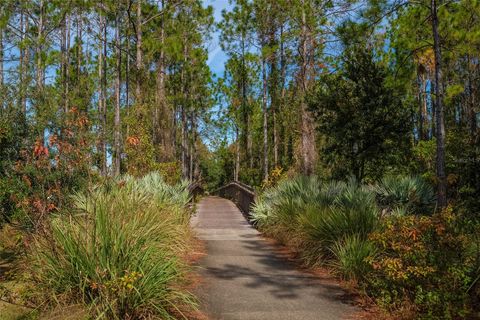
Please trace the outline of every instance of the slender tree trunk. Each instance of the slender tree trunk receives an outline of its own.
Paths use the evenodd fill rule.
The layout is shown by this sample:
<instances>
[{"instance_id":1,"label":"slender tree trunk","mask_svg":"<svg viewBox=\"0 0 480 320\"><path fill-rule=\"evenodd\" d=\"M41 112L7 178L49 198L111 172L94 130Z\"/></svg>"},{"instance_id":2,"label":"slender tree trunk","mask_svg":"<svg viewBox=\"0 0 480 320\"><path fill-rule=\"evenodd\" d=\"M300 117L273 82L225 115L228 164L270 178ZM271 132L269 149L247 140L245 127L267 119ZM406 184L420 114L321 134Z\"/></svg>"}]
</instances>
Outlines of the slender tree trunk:
<instances>
[{"instance_id":1,"label":"slender tree trunk","mask_svg":"<svg viewBox=\"0 0 480 320\"><path fill-rule=\"evenodd\" d=\"M270 110L272 117L273 145L273 157L274 167L278 167L278 137L277 118L279 99L279 92L278 88L279 80L279 72L277 64L277 52L275 51L270 54L269 58L270 72L270 81L269 79L270 87L269 93L270 95ZM270 21L269 40L269 44L270 48L276 48L278 44L276 39L277 25L276 20L272 18L272 21Z\"/></svg>"},{"instance_id":2,"label":"slender tree trunk","mask_svg":"<svg viewBox=\"0 0 480 320\"><path fill-rule=\"evenodd\" d=\"M183 38L183 57L184 59L181 74L181 80L183 95L183 99L181 111L181 131L182 167L183 177L188 179L188 169L187 165L188 157L188 153L187 146L188 148L187 138L188 140L187 133L187 108L188 94L186 69L188 48L187 47L186 36L184 33Z\"/></svg>"},{"instance_id":3,"label":"slender tree trunk","mask_svg":"<svg viewBox=\"0 0 480 320\"><path fill-rule=\"evenodd\" d=\"M172 112L172 142L171 140L172 144L171 146L175 156L175 160L179 158L179 151L178 153L179 148L177 147L178 143L178 123L180 116L180 111L177 104L174 104ZM174 95L178 94L177 90L173 88L172 87L171 93ZM174 67L170 67L171 73L176 68Z\"/></svg>"},{"instance_id":4,"label":"slender tree trunk","mask_svg":"<svg viewBox=\"0 0 480 320\"><path fill-rule=\"evenodd\" d=\"M442 62L442 58L440 44L440 39L438 29L438 17L437 15L438 11L437 0L431 0L431 8L432 26L434 46L435 66L435 89L436 121L436 131L437 147L436 166L438 183L437 184L437 205L440 210L447 205L447 185L445 167L445 131L444 116L443 101L442 70L441 72Z\"/></svg>"},{"instance_id":5,"label":"slender tree trunk","mask_svg":"<svg viewBox=\"0 0 480 320\"><path fill-rule=\"evenodd\" d=\"M436 113L436 109L435 92L436 88L435 79L434 75L429 75L430 79L431 88L430 89L430 93L429 97L431 106L431 112L430 131L431 131L430 136L432 137L436 137L436 117L437 119Z\"/></svg>"},{"instance_id":6,"label":"slender tree trunk","mask_svg":"<svg viewBox=\"0 0 480 320\"><path fill-rule=\"evenodd\" d=\"M309 48L311 40L308 29L305 4L305 0L302 0L302 16L301 39L301 49L300 47L301 57L300 84L301 133L301 142L302 166L302 170L305 175L309 175L313 174L316 160L315 133L314 123L311 115L308 110L305 98L308 88L308 68L310 64L311 56L310 58Z\"/></svg>"},{"instance_id":7,"label":"slender tree trunk","mask_svg":"<svg viewBox=\"0 0 480 320\"><path fill-rule=\"evenodd\" d=\"M263 176L264 180L268 179L269 172L268 161L268 116L267 111L268 113L267 106L267 82L266 65L265 58L262 57L262 67L263 89L262 99L263 121Z\"/></svg>"},{"instance_id":8,"label":"slender tree trunk","mask_svg":"<svg viewBox=\"0 0 480 320\"><path fill-rule=\"evenodd\" d=\"M70 33L70 19L68 14L67 14L63 23L62 28L62 40L61 53L62 67L61 67L63 91L63 111L66 112L68 111L69 99L69 63Z\"/></svg>"},{"instance_id":9,"label":"slender tree trunk","mask_svg":"<svg viewBox=\"0 0 480 320\"><path fill-rule=\"evenodd\" d=\"M240 137L238 125L234 123L235 131L235 153L234 172L234 178L233 176L234 181L239 181L240 161Z\"/></svg>"},{"instance_id":10,"label":"slender tree trunk","mask_svg":"<svg viewBox=\"0 0 480 320\"><path fill-rule=\"evenodd\" d=\"M196 112L192 112L192 131L193 135L192 144L192 154L191 156L193 160L193 165L191 169L192 171L192 181L197 181L199 178L199 173L200 175L199 168L198 154L197 145L198 138L197 129L197 114Z\"/></svg>"},{"instance_id":11,"label":"slender tree trunk","mask_svg":"<svg viewBox=\"0 0 480 320\"><path fill-rule=\"evenodd\" d=\"M66 45L67 39L66 41L67 33L67 16L65 16L65 18L62 24L61 33L61 48L60 52L61 56L61 66L60 71L61 75L62 91L62 97L63 111L66 112L66 81L67 83L66 76Z\"/></svg>"},{"instance_id":12,"label":"slender tree trunk","mask_svg":"<svg viewBox=\"0 0 480 320\"><path fill-rule=\"evenodd\" d=\"M171 161L174 157L174 154L172 146L175 142L171 131L175 129L172 124L173 116L167 105L166 97L165 78L166 74L165 65L165 49L164 51L165 41L164 18L162 15L160 30L160 50L159 59L157 63L157 105L155 110L156 124L156 140L159 144L161 140L162 149L161 147L162 154L158 153L157 156L158 161L163 160ZM162 0L162 10L165 10L165 4Z\"/></svg>"},{"instance_id":13,"label":"slender tree trunk","mask_svg":"<svg viewBox=\"0 0 480 320\"><path fill-rule=\"evenodd\" d=\"M82 56L83 54L82 50L83 48L83 34L82 30L83 26L82 19L83 19L82 14L80 11L76 16L76 26L77 30L76 31L78 44L76 50L76 58L77 62L76 69L76 76L77 82L76 91L76 96L79 97L80 85L80 81L83 58Z\"/></svg>"},{"instance_id":14,"label":"slender tree trunk","mask_svg":"<svg viewBox=\"0 0 480 320\"><path fill-rule=\"evenodd\" d=\"M182 175L185 180L188 176L187 163L187 145L186 141L187 139L186 134L187 136L186 114L185 105L182 105L181 108L181 148L182 170Z\"/></svg>"},{"instance_id":15,"label":"slender tree trunk","mask_svg":"<svg viewBox=\"0 0 480 320\"><path fill-rule=\"evenodd\" d=\"M107 107L106 102L106 84L107 86L106 72L107 34L106 18L100 14L100 21L99 32L100 38L104 37L100 42L99 46L98 61L99 83L100 81L99 92L98 110L99 118L99 131L100 135L99 148L101 162L100 164L101 174L106 177L107 173L107 159L106 136L106 111Z\"/></svg>"},{"instance_id":16,"label":"slender tree trunk","mask_svg":"<svg viewBox=\"0 0 480 320\"><path fill-rule=\"evenodd\" d=\"M193 150L194 146L193 145L193 137L190 137L189 142L189 180L192 181L193 181L193 171L194 167ZM190 124L193 128L193 122L192 115L190 112ZM193 135L193 131L192 130L191 135Z\"/></svg>"},{"instance_id":17,"label":"slender tree trunk","mask_svg":"<svg viewBox=\"0 0 480 320\"><path fill-rule=\"evenodd\" d=\"M125 43L126 47L125 64L125 105L127 117L128 119L130 116L130 30L129 19L127 18L124 23L125 33ZM129 137L130 133L130 121L128 121L126 125L126 137ZM130 6L131 0L129 0L127 5Z\"/></svg>"},{"instance_id":18,"label":"slender tree trunk","mask_svg":"<svg viewBox=\"0 0 480 320\"><path fill-rule=\"evenodd\" d=\"M0 27L0 109L5 106L4 105L4 61L3 63L4 57L4 48L3 43L4 39L4 32L3 28Z\"/></svg>"},{"instance_id":19,"label":"slender tree trunk","mask_svg":"<svg viewBox=\"0 0 480 320\"><path fill-rule=\"evenodd\" d=\"M281 90L280 103L279 108L281 113L285 104L286 86L285 87L286 75L286 64L285 49L284 38L283 40L284 34L284 27L283 22L280 26L280 60L281 76L280 74ZM287 130L282 125L283 130L282 141L284 145L284 149L282 159L283 165L286 165L287 147L287 136L286 138Z\"/></svg>"},{"instance_id":20,"label":"slender tree trunk","mask_svg":"<svg viewBox=\"0 0 480 320\"><path fill-rule=\"evenodd\" d=\"M279 154L278 149L279 151L278 144L278 134L277 117L277 113L276 109L273 109L272 112L272 122L273 136L274 156L274 166L277 167L278 167L279 159Z\"/></svg>"},{"instance_id":21,"label":"slender tree trunk","mask_svg":"<svg viewBox=\"0 0 480 320\"><path fill-rule=\"evenodd\" d=\"M422 106L421 114L422 128L423 139L428 141L428 130L429 126L428 113L428 108L427 93L426 95L427 89L427 79L425 74L422 79L423 83Z\"/></svg>"},{"instance_id":22,"label":"slender tree trunk","mask_svg":"<svg viewBox=\"0 0 480 320\"><path fill-rule=\"evenodd\" d=\"M245 33L242 29L241 40L241 89L242 103L241 101L242 108L243 128L242 137L244 150L246 150L246 157L252 164L252 157L251 148L249 145L249 112L247 106L247 74L245 56L246 52L246 44Z\"/></svg>"},{"instance_id":23,"label":"slender tree trunk","mask_svg":"<svg viewBox=\"0 0 480 320\"><path fill-rule=\"evenodd\" d=\"M26 57L24 46L22 45L19 50L20 57L19 66L19 79L20 83L19 84L19 106L22 111L25 115L27 111L26 108L25 85L26 76L25 75L25 63ZM23 44L25 37L25 32L26 27L24 10L22 6L20 16L20 33L20 39Z\"/></svg>"},{"instance_id":24,"label":"slender tree trunk","mask_svg":"<svg viewBox=\"0 0 480 320\"><path fill-rule=\"evenodd\" d=\"M252 169L253 169L254 166L253 149L252 135L251 130L248 130L247 135L247 149L249 161L249 168ZM250 127L251 120L251 116L249 113L247 116L247 122L249 125Z\"/></svg>"},{"instance_id":25,"label":"slender tree trunk","mask_svg":"<svg viewBox=\"0 0 480 320\"><path fill-rule=\"evenodd\" d=\"M65 80L66 78L65 87L65 111L68 111L70 102L70 69L70 57L71 35L71 18L68 14L66 17L67 25L66 47L66 57Z\"/></svg>"},{"instance_id":26,"label":"slender tree trunk","mask_svg":"<svg viewBox=\"0 0 480 320\"><path fill-rule=\"evenodd\" d=\"M137 15L136 32L137 32L136 36L137 40L136 45L136 66L137 70L136 85L136 98L138 103L141 104L143 101L141 92L141 88L143 76L144 66L143 60L142 39L143 35L142 30L143 26L142 9L143 0L137 0Z\"/></svg>"},{"instance_id":27,"label":"slender tree trunk","mask_svg":"<svg viewBox=\"0 0 480 320\"><path fill-rule=\"evenodd\" d=\"M475 108L476 102L475 100L474 83L471 58L469 55L467 58L468 86L469 97L468 104L468 119L470 135L470 141L473 146L476 143L477 129L477 118Z\"/></svg>"},{"instance_id":28,"label":"slender tree trunk","mask_svg":"<svg viewBox=\"0 0 480 320\"><path fill-rule=\"evenodd\" d=\"M120 174L121 158L121 121L120 117L121 99L121 61L122 55L120 45L121 47L120 30L120 18L118 12L115 18L115 42L116 64L116 71L115 94L115 103L114 126L114 157L113 162L114 175L117 176Z\"/></svg>"},{"instance_id":29,"label":"slender tree trunk","mask_svg":"<svg viewBox=\"0 0 480 320\"><path fill-rule=\"evenodd\" d=\"M83 38L83 16L81 11L76 14L76 35L77 39L76 56L77 63L75 69L75 87L73 88L74 92L73 96L77 99L80 99L82 102L82 110L87 113L88 107L88 103L82 95L82 88L83 80L89 77L82 77L83 55L83 45L84 47ZM87 73L88 68L84 69ZM88 62L88 58L86 61ZM88 55L88 49L87 52Z\"/></svg>"},{"instance_id":30,"label":"slender tree trunk","mask_svg":"<svg viewBox=\"0 0 480 320\"><path fill-rule=\"evenodd\" d=\"M37 93L43 98L44 78L43 61L42 56L43 44L42 46L43 41L44 21L45 8L44 4L44 0L40 0L39 7L39 11L40 11L38 20L37 31L36 57L36 79Z\"/></svg>"},{"instance_id":31,"label":"slender tree trunk","mask_svg":"<svg viewBox=\"0 0 480 320\"><path fill-rule=\"evenodd\" d=\"M161 68L161 63L157 62L157 81L156 99L152 116L152 139L154 150L154 156L156 161L160 163L159 143L160 145L160 130L159 125L160 119L160 105L161 107L160 99L161 101L160 94L160 77L162 77L161 73L158 69ZM162 38L163 26L163 16L162 18L161 24L160 28L162 29L160 37ZM161 45L163 47L163 39L160 39ZM141 15L141 11L139 16L137 12L137 18ZM162 48L159 50L164 50ZM163 10L163 5L162 8Z\"/></svg>"},{"instance_id":32,"label":"slender tree trunk","mask_svg":"<svg viewBox=\"0 0 480 320\"><path fill-rule=\"evenodd\" d=\"M419 141L424 140L424 128L423 123L424 119L423 108L423 100L424 102L423 96L424 98L423 89L423 78L422 74L418 71L417 70L417 74L418 102L418 107L419 105L418 114L418 139Z\"/></svg>"}]
</instances>

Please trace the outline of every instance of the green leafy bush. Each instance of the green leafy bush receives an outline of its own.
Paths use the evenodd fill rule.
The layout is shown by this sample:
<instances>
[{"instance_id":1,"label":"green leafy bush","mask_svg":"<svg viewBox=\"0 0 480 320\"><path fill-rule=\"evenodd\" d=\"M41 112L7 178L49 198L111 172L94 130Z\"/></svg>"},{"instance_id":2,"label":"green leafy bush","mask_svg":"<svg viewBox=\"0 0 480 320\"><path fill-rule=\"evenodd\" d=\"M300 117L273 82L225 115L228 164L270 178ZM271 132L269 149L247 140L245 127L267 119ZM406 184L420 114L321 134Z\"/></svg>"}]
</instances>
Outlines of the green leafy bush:
<instances>
[{"instance_id":1,"label":"green leafy bush","mask_svg":"<svg viewBox=\"0 0 480 320\"><path fill-rule=\"evenodd\" d=\"M180 257L188 250L188 225L189 217L183 208L189 198L186 184L171 187L165 183L157 172L140 179L127 177L99 186L90 192L74 195L73 200L76 211L54 217L51 221L52 239L38 238L33 255L34 267L33 272L38 285L51 293L58 299L65 296L76 302L83 302L90 306L95 317L109 319L121 319L157 316L163 319L174 318L174 314L181 314L177 306L194 305L191 295L180 288L186 268Z\"/></svg>"},{"instance_id":2,"label":"green leafy bush","mask_svg":"<svg viewBox=\"0 0 480 320\"><path fill-rule=\"evenodd\" d=\"M461 231L459 218L448 209L431 217L423 216L396 216L388 217L380 230L371 234L370 239L378 250L377 254L368 258L372 271L366 279L369 294L377 298L379 304L389 309L396 309L402 304L414 305L419 318L434 319L453 319L466 317L470 310L469 288L473 282L472 276L475 271L475 257L469 253L469 236Z\"/></svg>"}]
</instances>

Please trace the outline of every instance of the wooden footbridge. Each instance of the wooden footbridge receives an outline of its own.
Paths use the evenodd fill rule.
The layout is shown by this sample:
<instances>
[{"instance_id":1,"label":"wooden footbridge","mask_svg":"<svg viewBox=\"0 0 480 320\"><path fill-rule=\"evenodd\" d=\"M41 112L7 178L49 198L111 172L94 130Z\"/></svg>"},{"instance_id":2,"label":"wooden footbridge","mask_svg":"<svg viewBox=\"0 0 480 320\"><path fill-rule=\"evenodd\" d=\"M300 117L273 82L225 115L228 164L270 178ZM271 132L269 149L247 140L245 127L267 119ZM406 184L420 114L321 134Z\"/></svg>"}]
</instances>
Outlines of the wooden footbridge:
<instances>
[{"instance_id":1,"label":"wooden footbridge","mask_svg":"<svg viewBox=\"0 0 480 320\"><path fill-rule=\"evenodd\" d=\"M197 211L192 220L192 224L197 233L198 238L205 242L207 254L200 262L201 272L203 280L197 294L200 298L201 308L210 319L267 320L311 320L350 319L358 310L354 307L344 291L328 276L323 277L306 272L290 261L285 255L280 253L279 247L263 237L247 220L250 207L256 198L252 188L237 182L233 182L216 191L214 196L203 197L197 205Z\"/></svg>"}]
</instances>

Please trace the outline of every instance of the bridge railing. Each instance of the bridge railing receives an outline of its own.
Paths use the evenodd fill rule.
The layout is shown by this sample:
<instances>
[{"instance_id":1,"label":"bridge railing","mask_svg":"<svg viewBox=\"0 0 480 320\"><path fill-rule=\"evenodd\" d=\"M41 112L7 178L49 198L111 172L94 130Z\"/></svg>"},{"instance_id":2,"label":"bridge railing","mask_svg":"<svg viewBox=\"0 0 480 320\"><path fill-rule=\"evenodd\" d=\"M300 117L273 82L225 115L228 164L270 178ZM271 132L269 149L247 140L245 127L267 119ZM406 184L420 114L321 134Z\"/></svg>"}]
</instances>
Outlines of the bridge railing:
<instances>
[{"instance_id":1,"label":"bridge railing","mask_svg":"<svg viewBox=\"0 0 480 320\"><path fill-rule=\"evenodd\" d=\"M204 194L205 190L204 190L202 181L195 181L191 183L190 183L188 187L188 190L189 192L192 196L194 198L200 195Z\"/></svg>"},{"instance_id":2,"label":"bridge railing","mask_svg":"<svg viewBox=\"0 0 480 320\"><path fill-rule=\"evenodd\" d=\"M253 188L247 185L237 181L234 181L216 190L214 193L221 197L228 199L234 202L244 214L248 216L250 212L251 207L255 201L256 196Z\"/></svg>"}]
</instances>

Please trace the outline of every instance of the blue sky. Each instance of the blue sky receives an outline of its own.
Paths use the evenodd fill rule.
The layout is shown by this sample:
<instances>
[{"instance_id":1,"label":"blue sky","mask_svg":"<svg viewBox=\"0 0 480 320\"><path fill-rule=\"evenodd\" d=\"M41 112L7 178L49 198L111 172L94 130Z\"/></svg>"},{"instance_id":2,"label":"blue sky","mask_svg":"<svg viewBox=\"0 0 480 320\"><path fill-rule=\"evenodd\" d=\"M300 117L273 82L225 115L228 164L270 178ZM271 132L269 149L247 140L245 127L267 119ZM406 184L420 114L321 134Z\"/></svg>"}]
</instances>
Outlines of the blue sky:
<instances>
[{"instance_id":1,"label":"blue sky","mask_svg":"<svg viewBox=\"0 0 480 320\"><path fill-rule=\"evenodd\" d=\"M208 46L209 57L207 62L211 69L213 73L220 77L223 76L224 67L227 57L225 53L221 50L219 43L219 33L217 29L212 35L212 39ZM204 0L204 5L211 5L214 9L214 17L216 22L219 22L221 19L221 14L222 10L227 9L227 10L233 7L229 4L229 0Z\"/></svg>"}]
</instances>

